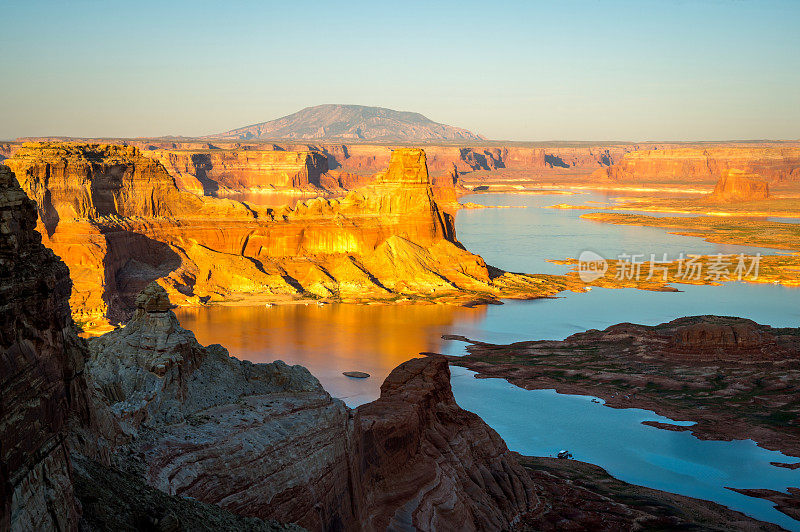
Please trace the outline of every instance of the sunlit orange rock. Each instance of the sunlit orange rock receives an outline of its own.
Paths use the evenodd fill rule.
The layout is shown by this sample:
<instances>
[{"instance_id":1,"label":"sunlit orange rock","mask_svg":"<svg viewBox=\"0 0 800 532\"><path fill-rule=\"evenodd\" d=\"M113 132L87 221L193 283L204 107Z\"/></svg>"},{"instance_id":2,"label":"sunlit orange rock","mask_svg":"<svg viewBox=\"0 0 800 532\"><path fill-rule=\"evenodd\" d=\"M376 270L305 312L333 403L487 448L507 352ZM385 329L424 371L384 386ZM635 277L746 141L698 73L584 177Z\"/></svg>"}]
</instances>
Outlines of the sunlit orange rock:
<instances>
[{"instance_id":1,"label":"sunlit orange rock","mask_svg":"<svg viewBox=\"0 0 800 532\"><path fill-rule=\"evenodd\" d=\"M708 197L708 201L736 202L762 200L770 198L769 185L756 174L749 174L739 170L731 169L723 172L714 190Z\"/></svg>"},{"instance_id":2,"label":"sunlit orange rock","mask_svg":"<svg viewBox=\"0 0 800 532\"><path fill-rule=\"evenodd\" d=\"M313 151L291 151L270 149L246 150L211 149L201 150L156 150L142 150L144 156L151 157L161 162L170 174L175 177L179 188L201 194L222 196L234 192L303 191L307 192L321 192L321 176L328 171L327 159L320 153Z\"/></svg>"},{"instance_id":3,"label":"sunlit orange rock","mask_svg":"<svg viewBox=\"0 0 800 532\"><path fill-rule=\"evenodd\" d=\"M636 151L625 154L622 160L612 166L595 171L590 179L633 182L661 182L712 181L718 179L726 170L739 169L747 173L756 173L771 182L800 180L800 147L737 147L716 146L704 148L678 148Z\"/></svg>"},{"instance_id":4,"label":"sunlit orange rock","mask_svg":"<svg viewBox=\"0 0 800 532\"><path fill-rule=\"evenodd\" d=\"M123 321L130 317L137 292L156 279L179 305L193 305L234 300L257 302L302 298L330 298L336 300L392 300L400 298L457 298L530 297L553 294L563 288L548 278L519 276L496 271L492 276L481 258L465 250L456 239L452 214L439 207L429 177L425 152L417 149L395 149L388 169L377 176L372 183L336 199L316 198L303 201L293 207L257 208L235 201L197 195L180 189L163 165L131 146L54 143L33 143L22 147L8 161L26 192L38 202L43 240L67 263L76 282L71 301L75 318L91 330L107 320Z\"/></svg>"}]
</instances>

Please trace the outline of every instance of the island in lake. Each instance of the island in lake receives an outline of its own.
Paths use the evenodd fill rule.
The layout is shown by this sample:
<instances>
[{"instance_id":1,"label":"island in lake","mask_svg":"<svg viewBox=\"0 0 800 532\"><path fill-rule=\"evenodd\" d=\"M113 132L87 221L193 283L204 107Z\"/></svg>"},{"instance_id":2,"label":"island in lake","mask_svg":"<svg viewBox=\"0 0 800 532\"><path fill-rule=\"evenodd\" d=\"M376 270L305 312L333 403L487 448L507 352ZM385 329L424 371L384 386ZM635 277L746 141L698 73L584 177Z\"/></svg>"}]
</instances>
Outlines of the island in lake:
<instances>
[{"instance_id":1,"label":"island in lake","mask_svg":"<svg viewBox=\"0 0 800 532\"><path fill-rule=\"evenodd\" d=\"M21 3L6 8L0 142L0 531L475 531L800 530L800 137L798 5L780 0L765 5L645 2L632 6L579 1L545 4L388 6L382 3L344 4L98 6Z\"/></svg>"}]
</instances>

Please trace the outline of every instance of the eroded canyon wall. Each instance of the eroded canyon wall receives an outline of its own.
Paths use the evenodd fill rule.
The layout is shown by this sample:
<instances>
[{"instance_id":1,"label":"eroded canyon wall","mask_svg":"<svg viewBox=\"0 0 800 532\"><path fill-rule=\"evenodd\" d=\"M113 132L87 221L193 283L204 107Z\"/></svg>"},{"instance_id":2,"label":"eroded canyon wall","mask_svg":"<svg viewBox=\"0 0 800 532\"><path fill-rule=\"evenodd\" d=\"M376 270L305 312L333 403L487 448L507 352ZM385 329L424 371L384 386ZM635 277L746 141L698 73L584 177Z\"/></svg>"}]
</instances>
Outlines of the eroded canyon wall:
<instances>
[{"instance_id":1,"label":"eroded canyon wall","mask_svg":"<svg viewBox=\"0 0 800 532\"><path fill-rule=\"evenodd\" d=\"M428 174L425 151L412 149L394 150L388 170L374 175L373 183L335 199L315 198L298 203L295 207L255 208L232 200L202 197L180 189L163 165L130 146L38 143L26 145L5 162L14 170L24 190L38 202L43 239L68 265L75 283L71 302L76 320L90 328L107 320L120 321L129 318L136 293L157 278L179 304L198 304L232 299L322 297L338 300L461 297L469 293L486 298L509 290L511 277L492 276L481 258L467 251L456 241L452 214L440 208ZM555 290L544 278L534 282L549 293ZM519 287L534 281L514 278L512 285Z\"/></svg>"},{"instance_id":2,"label":"eroded canyon wall","mask_svg":"<svg viewBox=\"0 0 800 532\"><path fill-rule=\"evenodd\" d=\"M71 287L68 269L52 252L41 244L41 237L36 230L36 204L27 198L10 171L0 165L0 506L0 530L71 530L76 528L79 517L79 508L74 499L72 475L66 442L70 418L87 421L89 417L88 391L83 376L85 350L75 331L67 301Z\"/></svg>"},{"instance_id":3,"label":"eroded canyon wall","mask_svg":"<svg viewBox=\"0 0 800 532\"><path fill-rule=\"evenodd\" d=\"M328 172L328 159L316 151L305 150L301 151L276 150L274 146L268 147L274 149L231 149L175 150L155 149L143 150L141 154L158 160L176 180L179 188L200 194L223 196L228 193L243 192L282 191L322 192L321 177Z\"/></svg>"},{"instance_id":4,"label":"eroded canyon wall","mask_svg":"<svg viewBox=\"0 0 800 532\"><path fill-rule=\"evenodd\" d=\"M792 146L752 147L738 147L679 148L632 152L625 155L622 160L610 167L598 170L590 177L594 180L608 180L622 182L670 182L674 183L711 182L716 181L725 171L734 169L758 175L772 183L795 182L800 181L800 147Z\"/></svg>"},{"instance_id":5,"label":"eroded canyon wall","mask_svg":"<svg viewBox=\"0 0 800 532\"><path fill-rule=\"evenodd\" d=\"M768 183L761 179L758 174L749 174L740 170L735 170L729 169L721 171L721 176L716 185L713 191L707 198L708 201L715 202L738 202L764 200L769 198L770 196Z\"/></svg>"},{"instance_id":6,"label":"eroded canyon wall","mask_svg":"<svg viewBox=\"0 0 800 532\"><path fill-rule=\"evenodd\" d=\"M305 368L282 363L252 364L232 358L220 345L200 347L192 333L180 327L162 287L152 284L137 299L138 310L127 326L90 341L92 355L86 371L103 393L99 407L113 410L129 439L115 451L125 469L138 473L147 483L167 493L213 503L238 514L298 523L312 530L384 530L388 529L465 530L505 529L540 504L533 483L499 436L478 417L457 407L450 388L448 364L443 357L413 359L396 368L382 385L380 399L352 411L328 394Z\"/></svg>"}]
</instances>

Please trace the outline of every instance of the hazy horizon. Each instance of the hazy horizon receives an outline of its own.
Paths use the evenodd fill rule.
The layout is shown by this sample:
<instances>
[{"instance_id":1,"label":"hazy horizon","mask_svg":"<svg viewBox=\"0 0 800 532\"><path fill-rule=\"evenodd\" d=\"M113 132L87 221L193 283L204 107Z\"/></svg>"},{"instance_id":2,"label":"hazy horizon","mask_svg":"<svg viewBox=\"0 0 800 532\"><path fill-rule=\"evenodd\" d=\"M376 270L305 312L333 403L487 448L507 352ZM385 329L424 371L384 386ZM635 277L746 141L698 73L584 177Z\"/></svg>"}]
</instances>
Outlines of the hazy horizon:
<instances>
[{"instance_id":1,"label":"hazy horizon","mask_svg":"<svg viewBox=\"0 0 800 532\"><path fill-rule=\"evenodd\" d=\"M233 2L220 6L182 2L169 3L12 2L3 10L8 23L0 35L2 46L3 97L0 101L0 140L28 136L117 137L203 136L278 118L311 106L329 103L367 105L420 113L434 121L467 129L491 140L526 141L639 141L800 140L800 2L782 1L715 0L701 3L570 0L556 3L530 2L441 2L434 6L412 1L401 8L357 2L339 7L307 1L288 4Z\"/></svg>"}]
</instances>

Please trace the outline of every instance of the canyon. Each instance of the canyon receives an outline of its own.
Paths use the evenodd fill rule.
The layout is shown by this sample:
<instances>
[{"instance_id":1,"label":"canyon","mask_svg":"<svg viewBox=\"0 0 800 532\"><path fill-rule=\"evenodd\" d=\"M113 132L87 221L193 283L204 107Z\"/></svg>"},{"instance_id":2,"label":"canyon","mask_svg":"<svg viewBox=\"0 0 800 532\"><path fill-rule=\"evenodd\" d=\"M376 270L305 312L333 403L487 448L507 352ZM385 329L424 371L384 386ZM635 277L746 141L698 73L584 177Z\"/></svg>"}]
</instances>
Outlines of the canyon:
<instances>
[{"instance_id":1,"label":"canyon","mask_svg":"<svg viewBox=\"0 0 800 532\"><path fill-rule=\"evenodd\" d=\"M641 150L628 153L617 163L596 171L590 176L590 180L599 181L646 183L694 183L713 182L720 178L725 171L734 169L757 175L773 184L796 183L800 178L800 148L794 142L783 145L746 146L719 145L700 148L696 147L672 148L653 150Z\"/></svg>"},{"instance_id":2,"label":"canyon","mask_svg":"<svg viewBox=\"0 0 800 532\"><path fill-rule=\"evenodd\" d=\"M178 323L172 309L176 305L361 302L482 304L500 299L551 296L565 289L583 290L574 276L513 274L491 267L457 241L453 217L468 175L477 182L519 172L573 179L588 167L609 171L597 182L651 183L720 181L716 201L736 205L767 199L769 189L792 190L797 166L789 147L732 147L701 164L693 151L661 156L581 148L468 148L435 145L424 150L362 145L227 145L147 141L138 145L49 142L0 145L0 221L2 284L3 407L0 411L3 526L26 527L192 526L212 521L221 529L291 530L298 524L313 530L350 529L360 521L368 528L553 529L566 525L602 529L689 526L766 530L772 528L715 504L624 484L591 465L518 456L477 416L458 408L450 388L448 362L527 387L596 395L616 407L641 407L698 423L684 428L703 438L752 438L766 447L797 455L797 329L773 329L745 320L707 316L684 318L654 327L626 324L574 335L561 342L526 342L504 346L473 341L465 358L432 356L403 363L384 380L380 398L351 410L331 396L305 368L276 362L253 364L235 359L220 345L203 346ZM796 225L765 221L752 227L714 218L666 218L599 214L587 216L604 222L663 225L695 236L796 250ZM321 195L277 208L223 198L225 194L268 191ZM775 499L790 516L797 504L795 495L752 489L747 494ZM796 255L764 264L796 280ZM85 332L107 334L85 341L77 336L73 317ZM126 502L132 495L146 501L139 509Z\"/></svg>"},{"instance_id":3,"label":"canyon","mask_svg":"<svg viewBox=\"0 0 800 532\"><path fill-rule=\"evenodd\" d=\"M152 282L134 298L136 309L127 326L87 342L77 337L68 306L70 283L65 266L42 243L36 228L36 209L7 169L0 173L2 267L7 270L0 283L3 311L2 454L2 523L4 528L133 529L180 530L209 525L222 530L297 530L293 522L314 530L453 529L539 529L565 523L608 530L643 523L655 526L741 527L754 530L775 529L717 505L649 490L644 499L611 494L601 472L595 485L574 486L565 471L555 474L510 452L498 435L477 416L457 407L450 388L448 364L442 356L412 359L396 368L383 383L380 399L351 411L327 394L306 368L280 363L254 364L233 359L221 345L200 346L192 333L179 326L165 289ZM619 482L615 491L638 493L636 488Z\"/></svg>"},{"instance_id":4,"label":"canyon","mask_svg":"<svg viewBox=\"0 0 800 532\"><path fill-rule=\"evenodd\" d=\"M75 319L87 330L126 320L134 309L133 298L149 282L158 279L178 305L193 305L226 302L281 302L301 300L372 301L422 300L443 302L492 300L501 297L531 298L555 294L564 288L564 280L553 276L514 274L492 269L479 257L465 250L455 238L452 215L438 206L428 173L424 150L394 149L386 171L377 173L370 184L335 199L312 198L290 207L263 208L227 199L199 196L180 189L162 164L132 146L50 143L26 144L4 161L39 207L40 221L38 228L44 240L69 266L74 283L71 303Z\"/></svg>"}]
</instances>

